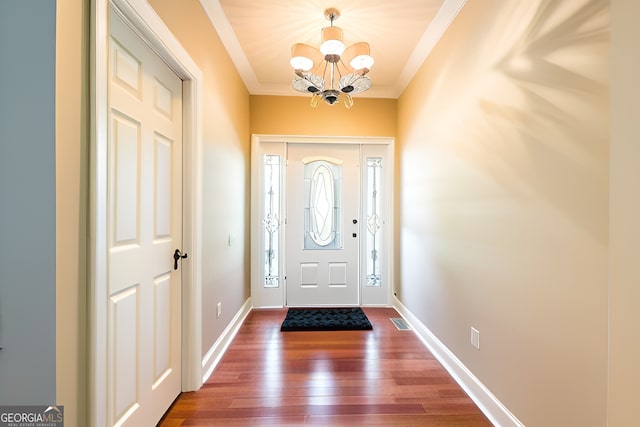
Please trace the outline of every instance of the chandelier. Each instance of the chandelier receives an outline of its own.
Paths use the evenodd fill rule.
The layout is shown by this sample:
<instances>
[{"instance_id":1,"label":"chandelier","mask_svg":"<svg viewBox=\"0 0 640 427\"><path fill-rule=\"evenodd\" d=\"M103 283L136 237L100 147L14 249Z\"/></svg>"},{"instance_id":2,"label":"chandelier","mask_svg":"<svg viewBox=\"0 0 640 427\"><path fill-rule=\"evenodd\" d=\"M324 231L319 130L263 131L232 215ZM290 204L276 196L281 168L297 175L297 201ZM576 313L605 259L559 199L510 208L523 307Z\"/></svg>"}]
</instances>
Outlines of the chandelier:
<instances>
[{"instance_id":1,"label":"chandelier","mask_svg":"<svg viewBox=\"0 0 640 427\"><path fill-rule=\"evenodd\" d=\"M370 54L369 44L365 42L358 42L346 48L343 42L343 30L333 24L341 15L337 8L329 8L324 11L325 18L330 21L330 26L322 28L320 50L304 43L297 43L292 46L292 53L290 63L296 76L293 81L292 85L294 89L300 92L312 94L311 105L315 108L321 99L330 105L336 104L343 98L344 105L349 109L353 104L352 96L369 89L372 83L367 74L374 61Z\"/></svg>"}]
</instances>

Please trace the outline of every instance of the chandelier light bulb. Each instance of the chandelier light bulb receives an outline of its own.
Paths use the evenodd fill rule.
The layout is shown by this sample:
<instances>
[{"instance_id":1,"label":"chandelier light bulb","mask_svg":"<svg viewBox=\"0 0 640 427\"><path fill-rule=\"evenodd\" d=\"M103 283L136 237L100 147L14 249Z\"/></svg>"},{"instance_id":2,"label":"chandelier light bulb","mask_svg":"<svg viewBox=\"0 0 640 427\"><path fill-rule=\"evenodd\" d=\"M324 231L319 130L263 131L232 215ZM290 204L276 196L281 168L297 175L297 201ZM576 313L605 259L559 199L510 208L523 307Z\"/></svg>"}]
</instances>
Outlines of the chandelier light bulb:
<instances>
[{"instance_id":1,"label":"chandelier light bulb","mask_svg":"<svg viewBox=\"0 0 640 427\"><path fill-rule=\"evenodd\" d=\"M331 26L323 28L321 32L321 42L320 50L323 55L342 55L345 49L345 46L342 41L343 39L343 34L342 30L338 27Z\"/></svg>"},{"instance_id":2,"label":"chandelier light bulb","mask_svg":"<svg viewBox=\"0 0 640 427\"><path fill-rule=\"evenodd\" d=\"M297 43L292 46L291 51L291 57L290 64L294 70L299 70L308 71L313 67L314 63L313 59L314 55L317 51L314 47L307 45L303 43Z\"/></svg>"},{"instance_id":3,"label":"chandelier light bulb","mask_svg":"<svg viewBox=\"0 0 640 427\"><path fill-rule=\"evenodd\" d=\"M350 62L350 66L356 70L365 69L369 69L373 66L374 62L373 58L371 56L367 55L360 55L353 58Z\"/></svg>"},{"instance_id":4,"label":"chandelier light bulb","mask_svg":"<svg viewBox=\"0 0 640 427\"><path fill-rule=\"evenodd\" d=\"M294 70L298 70L309 71L313 66L313 61L309 58L301 56L297 56L292 58L291 57L290 64Z\"/></svg>"},{"instance_id":5,"label":"chandelier light bulb","mask_svg":"<svg viewBox=\"0 0 640 427\"><path fill-rule=\"evenodd\" d=\"M321 53L326 56L329 55L336 55L340 56L344 53L345 45L341 41L337 40L327 40L321 44L320 49Z\"/></svg>"},{"instance_id":6,"label":"chandelier light bulb","mask_svg":"<svg viewBox=\"0 0 640 427\"><path fill-rule=\"evenodd\" d=\"M350 46L346 55L348 58L352 58L348 64L355 70L370 69L374 62L372 57L370 55L370 48L368 42L359 42Z\"/></svg>"}]
</instances>

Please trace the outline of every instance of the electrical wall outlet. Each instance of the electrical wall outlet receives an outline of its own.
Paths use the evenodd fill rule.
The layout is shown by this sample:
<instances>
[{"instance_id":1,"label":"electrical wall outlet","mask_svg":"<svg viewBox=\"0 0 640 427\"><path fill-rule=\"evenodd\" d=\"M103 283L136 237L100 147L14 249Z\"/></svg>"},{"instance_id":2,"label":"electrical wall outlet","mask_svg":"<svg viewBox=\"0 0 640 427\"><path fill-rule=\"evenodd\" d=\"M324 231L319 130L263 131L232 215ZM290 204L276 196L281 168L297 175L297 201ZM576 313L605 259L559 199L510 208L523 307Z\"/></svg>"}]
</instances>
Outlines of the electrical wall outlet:
<instances>
[{"instance_id":1,"label":"electrical wall outlet","mask_svg":"<svg viewBox=\"0 0 640 427\"><path fill-rule=\"evenodd\" d=\"M221 315L222 309L221 302L218 302L217 307L216 318L219 318Z\"/></svg>"},{"instance_id":2,"label":"electrical wall outlet","mask_svg":"<svg viewBox=\"0 0 640 427\"><path fill-rule=\"evenodd\" d=\"M471 343L475 348L479 350L480 348L480 337L479 332L476 328L472 327L471 328Z\"/></svg>"}]
</instances>

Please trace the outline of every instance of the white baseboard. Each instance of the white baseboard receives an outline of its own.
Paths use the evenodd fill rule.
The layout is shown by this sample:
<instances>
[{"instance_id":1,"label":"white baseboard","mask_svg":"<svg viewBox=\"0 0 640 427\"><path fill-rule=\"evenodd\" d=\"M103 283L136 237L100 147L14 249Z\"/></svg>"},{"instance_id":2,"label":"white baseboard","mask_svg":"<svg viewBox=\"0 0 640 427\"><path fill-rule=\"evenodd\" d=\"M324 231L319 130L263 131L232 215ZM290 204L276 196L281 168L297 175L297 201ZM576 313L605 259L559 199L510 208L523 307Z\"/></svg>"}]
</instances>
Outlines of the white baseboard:
<instances>
[{"instance_id":1,"label":"white baseboard","mask_svg":"<svg viewBox=\"0 0 640 427\"><path fill-rule=\"evenodd\" d=\"M252 306L251 299L250 297L243 305L216 341L210 348L202 359L202 373L203 371L202 383L206 382L219 362L224 353L237 333L244 320L251 310Z\"/></svg>"},{"instance_id":2,"label":"white baseboard","mask_svg":"<svg viewBox=\"0 0 640 427\"><path fill-rule=\"evenodd\" d=\"M394 307L413 329L429 350L470 397L495 426L504 427L525 427L490 391L427 327L404 306L398 299L394 296Z\"/></svg>"}]
</instances>

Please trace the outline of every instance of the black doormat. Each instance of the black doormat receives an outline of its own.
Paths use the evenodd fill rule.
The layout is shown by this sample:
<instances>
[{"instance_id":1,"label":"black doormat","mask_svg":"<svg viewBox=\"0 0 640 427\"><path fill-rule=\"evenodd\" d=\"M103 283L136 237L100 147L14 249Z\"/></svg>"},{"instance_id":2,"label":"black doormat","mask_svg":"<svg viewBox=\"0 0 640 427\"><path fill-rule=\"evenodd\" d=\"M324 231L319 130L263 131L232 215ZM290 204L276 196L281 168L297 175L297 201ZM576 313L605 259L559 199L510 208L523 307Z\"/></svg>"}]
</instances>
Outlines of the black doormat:
<instances>
[{"instance_id":1,"label":"black doormat","mask_svg":"<svg viewBox=\"0 0 640 427\"><path fill-rule=\"evenodd\" d=\"M286 317L281 326L281 331L324 331L347 330L369 330L373 329L371 324L364 312L360 307L351 307L349 308L290 308L287 313Z\"/></svg>"}]
</instances>

